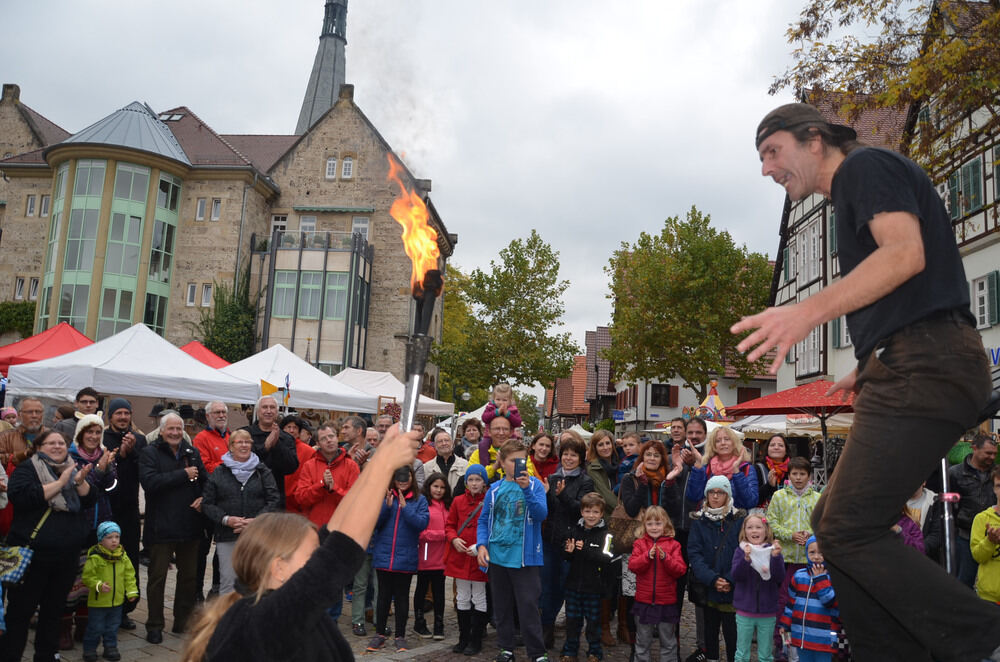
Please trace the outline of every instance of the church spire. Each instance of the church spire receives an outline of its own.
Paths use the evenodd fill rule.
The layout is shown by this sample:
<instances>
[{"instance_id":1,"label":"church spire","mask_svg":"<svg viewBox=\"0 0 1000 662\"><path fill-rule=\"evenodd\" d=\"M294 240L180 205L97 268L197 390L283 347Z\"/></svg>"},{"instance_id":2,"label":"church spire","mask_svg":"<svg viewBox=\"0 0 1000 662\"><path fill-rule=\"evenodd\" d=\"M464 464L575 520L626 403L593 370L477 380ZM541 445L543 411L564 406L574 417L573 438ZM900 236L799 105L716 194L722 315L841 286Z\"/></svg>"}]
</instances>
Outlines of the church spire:
<instances>
[{"instance_id":1,"label":"church spire","mask_svg":"<svg viewBox=\"0 0 1000 662\"><path fill-rule=\"evenodd\" d=\"M345 81L345 60L347 0L326 0L323 27L317 52L295 131L299 135L305 133L337 100L340 87Z\"/></svg>"}]
</instances>

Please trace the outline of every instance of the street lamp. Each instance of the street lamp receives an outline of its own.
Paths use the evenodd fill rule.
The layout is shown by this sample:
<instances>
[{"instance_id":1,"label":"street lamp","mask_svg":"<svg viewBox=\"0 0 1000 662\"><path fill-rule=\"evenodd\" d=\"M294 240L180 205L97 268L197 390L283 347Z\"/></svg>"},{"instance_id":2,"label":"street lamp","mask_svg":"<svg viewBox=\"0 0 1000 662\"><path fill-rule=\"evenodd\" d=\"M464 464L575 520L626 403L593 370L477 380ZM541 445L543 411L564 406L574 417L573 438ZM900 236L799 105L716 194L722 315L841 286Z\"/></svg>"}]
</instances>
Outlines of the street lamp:
<instances>
[{"instance_id":1,"label":"street lamp","mask_svg":"<svg viewBox=\"0 0 1000 662\"><path fill-rule=\"evenodd\" d=\"M454 440L457 432L457 422L459 415L458 409L453 413L452 426L452 431L451 435ZM458 392L457 394L458 386L453 384L452 389L452 401L454 405L458 405ZM471 395L463 386L461 397L462 401L466 403L470 400Z\"/></svg>"}]
</instances>

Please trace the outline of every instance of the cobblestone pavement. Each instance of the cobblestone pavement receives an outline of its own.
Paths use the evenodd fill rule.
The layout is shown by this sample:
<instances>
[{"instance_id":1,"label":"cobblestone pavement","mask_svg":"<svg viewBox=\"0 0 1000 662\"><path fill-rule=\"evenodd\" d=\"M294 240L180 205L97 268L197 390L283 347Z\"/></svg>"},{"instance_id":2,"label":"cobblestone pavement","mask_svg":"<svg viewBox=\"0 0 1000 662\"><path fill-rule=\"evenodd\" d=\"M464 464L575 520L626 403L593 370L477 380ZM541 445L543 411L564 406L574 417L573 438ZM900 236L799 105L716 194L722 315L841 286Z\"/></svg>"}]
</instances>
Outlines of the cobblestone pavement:
<instances>
[{"instance_id":1,"label":"cobblestone pavement","mask_svg":"<svg viewBox=\"0 0 1000 662\"><path fill-rule=\"evenodd\" d=\"M368 637L356 637L350 631L350 603L344 601L344 613L340 619L341 628L357 659L367 662L378 662L382 660L404 660L446 662L477 662L491 660L497 655L496 634L492 627L488 627L481 655L470 657L450 652L458 638L457 616L449 604L445 613L445 640L422 639L411 631L407 632L407 641L411 648L403 652L395 652L391 638L384 650L376 653L366 653L365 648L374 629L371 624L366 624ZM184 637L170 633L172 622L172 599L174 588L175 571L171 569L168 575L166 591L166 628L163 633L163 643L158 645L148 643L145 639L146 604L144 598L131 616L138 626L134 631L119 630L119 647L123 662L177 662L184 645ZM687 603L682 611L681 632L681 661L692 652L695 645L694 607ZM626 643L605 648L605 659L609 662L628 662L630 649ZM557 660L564 638L560 615L556 630L556 647L548 652L553 660ZM73 650L61 652L62 659L74 662L82 660L82 645L78 641ZM34 632L32 630L22 661L32 661ZM139 572L139 579L145 596L146 568L142 567ZM526 660L524 648L516 650L518 660ZM585 661L586 644L584 640L581 650ZM654 660L659 658L654 644ZM412 627L413 617L411 612L410 623ZM451 591L449 580L447 591Z\"/></svg>"}]
</instances>

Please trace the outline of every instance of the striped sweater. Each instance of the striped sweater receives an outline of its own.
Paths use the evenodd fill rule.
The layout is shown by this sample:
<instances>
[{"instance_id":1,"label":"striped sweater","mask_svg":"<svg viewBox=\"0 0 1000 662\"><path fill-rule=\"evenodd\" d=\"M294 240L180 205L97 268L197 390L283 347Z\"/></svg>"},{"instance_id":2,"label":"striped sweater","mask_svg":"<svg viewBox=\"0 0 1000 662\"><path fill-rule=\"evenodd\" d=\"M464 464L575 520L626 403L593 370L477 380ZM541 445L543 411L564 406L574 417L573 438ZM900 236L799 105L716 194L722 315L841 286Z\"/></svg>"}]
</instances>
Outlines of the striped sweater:
<instances>
[{"instance_id":1,"label":"striped sweater","mask_svg":"<svg viewBox=\"0 0 1000 662\"><path fill-rule=\"evenodd\" d=\"M794 647L817 651L836 652L837 634L840 629L839 614L833 587L828 574L824 573L812 578L807 567L795 572L788 585L789 601L781 618L781 626L791 632L791 643Z\"/></svg>"}]
</instances>

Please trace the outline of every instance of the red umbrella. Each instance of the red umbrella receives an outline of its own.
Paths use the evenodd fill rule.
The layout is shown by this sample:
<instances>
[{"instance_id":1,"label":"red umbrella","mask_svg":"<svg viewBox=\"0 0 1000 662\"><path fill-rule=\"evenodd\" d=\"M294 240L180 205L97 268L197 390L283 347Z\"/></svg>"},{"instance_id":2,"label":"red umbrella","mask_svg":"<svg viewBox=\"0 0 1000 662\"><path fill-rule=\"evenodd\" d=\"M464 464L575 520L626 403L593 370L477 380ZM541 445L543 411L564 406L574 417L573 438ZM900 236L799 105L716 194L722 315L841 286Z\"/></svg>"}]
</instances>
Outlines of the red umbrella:
<instances>
[{"instance_id":1,"label":"red umbrella","mask_svg":"<svg viewBox=\"0 0 1000 662\"><path fill-rule=\"evenodd\" d=\"M23 364L58 356L92 344L94 342L66 322L62 322L44 331L17 342L0 347L0 372L6 375L11 365Z\"/></svg>"},{"instance_id":2,"label":"red umbrella","mask_svg":"<svg viewBox=\"0 0 1000 662\"><path fill-rule=\"evenodd\" d=\"M206 347L200 341L192 341L179 348L183 351L209 366L217 369L229 366L231 363L220 357Z\"/></svg>"},{"instance_id":3,"label":"red umbrella","mask_svg":"<svg viewBox=\"0 0 1000 662\"><path fill-rule=\"evenodd\" d=\"M834 384L827 380L818 380L806 384L752 400L727 408L728 413L738 416L750 415L804 413L819 418L824 443L827 438L826 419L835 414L853 412L854 393L850 391L846 400L842 391L830 396L825 395Z\"/></svg>"}]
</instances>

